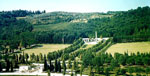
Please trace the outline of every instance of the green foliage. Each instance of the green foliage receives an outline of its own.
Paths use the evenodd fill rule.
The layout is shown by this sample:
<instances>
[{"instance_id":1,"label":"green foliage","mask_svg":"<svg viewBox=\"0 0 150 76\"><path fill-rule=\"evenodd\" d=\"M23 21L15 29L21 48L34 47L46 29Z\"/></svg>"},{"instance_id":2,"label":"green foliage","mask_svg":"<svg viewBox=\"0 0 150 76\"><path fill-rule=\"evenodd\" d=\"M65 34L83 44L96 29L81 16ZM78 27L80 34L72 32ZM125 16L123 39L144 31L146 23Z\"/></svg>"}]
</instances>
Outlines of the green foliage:
<instances>
[{"instance_id":1,"label":"green foliage","mask_svg":"<svg viewBox=\"0 0 150 76\"><path fill-rule=\"evenodd\" d=\"M89 68L89 71L88 76L92 76L92 67L91 66L87 67Z\"/></svg>"},{"instance_id":2,"label":"green foliage","mask_svg":"<svg viewBox=\"0 0 150 76\"><path fill-rule=\"evenodd\" d=\"M94 54L93 56L92 51L86 51L82 57L82 61L83 61L85 67L89 65L92 65L92 59L94 58Z\"/></svg>"},{"instance_id":3,"label":"green foliage","mask_svg":"<svg viewBox=\"0 0 150 76\"><path fill-rule=\"evenodd\" d=\"M46 56L44 54L44 69L42 70L47 71L48 70L48 66Z\"/></svg>"},{"instance_id":4,"label":"green foliage","mask_svg":"<svg viewBox=\"0 0 150 76\"><path fill-rule=\"evenodd\" d=\"M116 59L112 59L110 64L112 68L117 67L119 67L118 61Z\"/></svg>"},{"instance_id":5,"label":"green foliage","mask_svg":"<svg viewBox=\"0 0 150 76\"><path fill-rule=\"evenodd\" d=\"M58 70L58 63L56 58L55 60L55 72L59 71Z\"/></svg>"},{"instance_id":6,"label":"green foliage","mask_svg":"<svg viewBox=\"0 0 150 76\"><path fill-rule=\"evenodd\" d=\"M80 76L82 76L82 73L84 69L83 65L81 63L80 72Z\"/></svg>"},{"instance_id":7,"label":"green foliage","mask_svg":"<svg viewBox=\"0 0 150 76\"><path fill-rule=\"evenodd\" d=\"M69 53L70 53L80 48L84 43L84 42L81 38L75 41L74 42L73 44L66 48L58 51L56 52L57 51L48 53L47 57L48 57L49 60L58 59L56 58L63 57L61 58L66 60L69 59Z\"/></svg>"},{"instance_id":8,"label":"green foliage","mask_svg":"<svg viewBox=\"0 0 150 76\"><path fill-rule=\"evenodd\" d=\"M61 65L59 59L57 64L58 68L58 72L61 72Z\"/></svg>"},{"instance_id":9,"label":"green foliage","mask_svg":"<svg viewBox=\"0 0 150 76\"><path fill-rule=\"evenodd\" d=\"M48 72L48 76L51 76L50 71L49 69Z\"/></svg>"},{"instance_id":10,"label":"green foliage","mask_svg":"<svg viewBox=\"0 0 150 76\"><path fill-rule=\"evenodd\" d=\"M0 63L0 71L1 73L3 68L1 62Z\"/></svg>"},{"instance_id":11,"label":"green foliage","mask_svg":"<svg viewBox=\"0 0 150 76\"><path fill-rule=\"evenodd\" d=\"M130 68L129 66L128 71L130 74L131 75L134 71L134 70L131 66Z\"/></svg>"},{"instance_id":12,"label":"green foliage","mask_svg":"<svg viewBox=\"0 0 150 76\"><path fill-rule=\"evenodd\" d=\"M66 73L66 64L64 60L63 61L62 65L63 69L63 75L67 74Z\"/></svg>"},{"instance_id":13,"label":"green foliage","mask_svg":"<svg viewBox=\"0 0 150 76\"><path fill-rule=\"evenodd\" d=\"M72 67L71 63L72 65L71 60L70 58L68 62L67 68L70 69Z\"/></svg>"},{"instance_id":14,"label":"green foliage","mask_svg":"<svg viewBox=\"0 0 150 76\"><path fill-rule=\"evenodd\" d=\"M125 75L126 74L126 70L124 69L120 69L120 74Z\"/></svg>"},{"instance_id":15,"label":"green foliage","mask_svg":"<svg viewBox=\"0 0 150 76\"><path fill-rule=\"evenodd\" d=\"M28 37L28 39L32 39L33 40L34 38L30 36L26 37L27 36L23 35L27 38L22 38L22 34L24 34L26 32L30 35L29 32L30 34L33 29L32 24L31 24L28 22L22 19L16 19L16 17L22 17L33 13L29 12L25 11L27 10L16 10L18 11L13 11L1 12L0 15L0 31L1 29L0 34L0 41L2 41L2 43L0 45L0 50L9 49L11 50L9 51L5 51L5 53L14 52L15 49L18 49L19 45L22 41L24 41L29 44L26 44L26 46L23 47L26 47L28 45L32 45L34 43L30 40L26 40ZM5 47L9 46L9 48L7 48Z\"/></svg>"},{"instance_id":16,"label":"green foliage","mask_svg":"<svg viewBox=\"0 0 150 76\"><path fill-rule=\"evenodd\" d=\"M111 68L105 68L105 75L107 76L111 75L109 73L110 69Z\"/></svg>"},{"instance_id":17,"label":"green foliage","mask_svg":"<svg viewBox=\"0 0 150 76\"><path fill-rule=\"evenodd\" d=\"M148 66L145 70L146 74L149 74L150 72L150 68Z\"/></svg>"}]
</instances>

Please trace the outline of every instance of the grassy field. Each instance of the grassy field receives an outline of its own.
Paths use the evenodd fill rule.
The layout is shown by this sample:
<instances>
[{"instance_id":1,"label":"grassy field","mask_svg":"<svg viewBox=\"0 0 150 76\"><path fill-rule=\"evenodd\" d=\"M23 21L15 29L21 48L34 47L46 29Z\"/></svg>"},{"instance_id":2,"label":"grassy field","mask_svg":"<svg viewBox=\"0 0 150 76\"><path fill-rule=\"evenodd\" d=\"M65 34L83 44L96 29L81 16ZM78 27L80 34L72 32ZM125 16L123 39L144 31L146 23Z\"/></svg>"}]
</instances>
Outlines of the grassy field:
<instances>
[{"instance_id":1,"label":"grassy field","mask_svg":"<svg viewBox=\"0 0 150 76\"><path fill-rule=\"evenodd\" d=\"M62 23L52 24L43 25L40 25L34 26L34 30L32 31L44 31L57 30L55 29L59 30L68 29L66 28L70 25L69 21L68 23L66 22Z\"/></svg>"},{"instance_id":2,"label":"grassy field","mask_svg":"<svg viewBox=\"0 0 150 76\"><path fill-rule=\"evenodd\" d=\"M131 43L118 43L113 45L109 48L108 48L106 52L113 54L112 55L116 52L120 53L124 54L123 53L128 51L129 55L131 53L135 53L140 52L141 53L150 52L150 42L135 42Z\"/></svg>"},{"instance_id":3,"label":"grassy field","mask_svg":"<svg viewBox=\"0 0 150 76\"><path fill-rule=\"evenodd\" d=\"M30 49L28 49L24 50L24 53L26 53L30 54L35 53L36 55L41 53L44 54L48 54L46 53L56 51L62 49L63 49L69 46L71 44L38 44L37 46Z\"/></svg>"}]
</instances>

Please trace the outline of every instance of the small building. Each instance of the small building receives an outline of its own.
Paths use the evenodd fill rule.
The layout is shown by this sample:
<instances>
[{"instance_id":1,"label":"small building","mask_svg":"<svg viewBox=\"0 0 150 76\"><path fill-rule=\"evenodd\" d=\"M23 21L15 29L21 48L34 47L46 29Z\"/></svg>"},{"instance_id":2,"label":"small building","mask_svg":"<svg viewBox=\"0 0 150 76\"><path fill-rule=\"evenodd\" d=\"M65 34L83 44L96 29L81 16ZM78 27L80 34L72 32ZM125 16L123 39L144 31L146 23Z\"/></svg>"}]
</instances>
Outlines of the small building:
<instances>
[{"instance_id":1,"label":"small building","mask_svg":"<svg viewBox=\"0 0 150 76\"><path fill-rule=\"evenodd\" d=\"M104 41L110 39L108 38L97 38L97 32L95 32L95 38L83 38L84 43L87 44L97 44L101 41Z\"/></svg>"},{"instance_id":2,"label":"small building","mask_svg":"<svg viewBox=\"0 0 150 76\"><path fill-rule=\"evenodd\" d=\"M19 72L25 72L29 70L29 66L19 66Z\"/></svg>"}]
</instances>

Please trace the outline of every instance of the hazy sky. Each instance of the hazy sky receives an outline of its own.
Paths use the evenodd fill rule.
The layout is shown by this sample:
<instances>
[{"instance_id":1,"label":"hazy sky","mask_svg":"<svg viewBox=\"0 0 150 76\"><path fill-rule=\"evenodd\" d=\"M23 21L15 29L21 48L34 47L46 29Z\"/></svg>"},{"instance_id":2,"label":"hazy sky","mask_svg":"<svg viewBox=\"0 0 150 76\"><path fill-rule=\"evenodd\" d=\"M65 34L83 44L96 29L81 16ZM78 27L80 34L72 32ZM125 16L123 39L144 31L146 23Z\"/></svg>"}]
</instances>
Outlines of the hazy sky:
<instances>
[{"instance_id":1,"label":"hazy sky","mask_svg":"<svg viewBox=\"0 0 150 76\"><path fill-rule=\"evenodd\" d=\"M48 12L55 11L59 11L76 12L99 12L116 11L125 11L130 9L134 9L140 6L142 7L145 6L150 6L150 0L0 0L0 11L17 10L17 9L30 10L34 11L37 10L46 10Z\"/></svg>"}]
</instances>

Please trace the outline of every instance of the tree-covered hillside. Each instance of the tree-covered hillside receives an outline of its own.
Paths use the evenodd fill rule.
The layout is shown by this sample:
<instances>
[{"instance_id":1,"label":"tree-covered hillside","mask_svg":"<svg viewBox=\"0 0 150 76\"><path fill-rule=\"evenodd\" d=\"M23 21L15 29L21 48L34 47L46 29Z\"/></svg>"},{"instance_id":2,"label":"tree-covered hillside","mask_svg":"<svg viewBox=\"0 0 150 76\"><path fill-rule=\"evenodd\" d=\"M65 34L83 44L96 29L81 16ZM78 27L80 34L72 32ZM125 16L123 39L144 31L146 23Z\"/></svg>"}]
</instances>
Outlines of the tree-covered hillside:
<instances>
[{"instance_id":1,"label":"tree-covered hillside","mask_svg":"<svg viewBox=\"0 0 150 76\"><path fill-rule=\"evenodd\" d=\"M22 17L33 14L35 13L29 11L23 10L17 10L15 11L6 11L0 12L0 50L5 50L5 53L9 52L13 52L16 49L24 47L27 47L27 45L30 45L34 43L32 42L36 40L32 39L34 37L32 32L33 28L32 24L31 24L28 22L24 20L17 20L16 17Z\"/></svg>"},{"instance_id":2,"label":"tree-covered hillside","mask_svg":"<svg viewBox=\"0 0 150 76\"><path fill-rule=\"evenodd\" d=\"M36 30L36 33L39 32L38 35L40 34L40 35L42 39L37 38L37 39L42 40L44 39L45 41L44 42L50 42L46 40L45 36L47 37L51 39L53 41L50 41L51 42L61 43L62 41L60 40L65 39L66 41L66 43L70 43L75 39L79 38L80 37L94 37L94 32L97 31L98 33L98 37L102 36L105 37L114 37L114 41L117 42L124 42L141 41L145 41L150 40L149 38L150 36L150 8L148 7L140 7L136 9L132 9L128 11L118 11L105 13L75 13L57 12L52 12L56 14L52 17L52 18L55 16L57 17L55 19L47 19L51 21L52 20L57 21L55 20L60 20L59 22L53 23L49 23L45 25L35 25L34 28L35 26L34 30ZM40 18L44 18L43 13L42 15L38 15L37 18L37 20L39 16L39 20L43 21L45 21ZM68 21L64 21L63 22L64 18L68 18L70 20ZM87 20L86 22L81 19L85 19ZM44 35L43 37L41 33L44 33L45 37ZM46 15L53 15L50 13ZM63 19L57 18L59 17L63 18ZM46 16L46 17L50 17L51 16ZM45 33L44 32L45 30L47 32ZM49 34L45 34L48 33L51 33ZM39 41L42 42L44 41ZM66 15L63 15L64 14ZM79 19L81 20L78 20Z\"/></svg>"},{"instance_id":3,"label":"tree-covered hillside","mask_svg":"<svg viewBox=\"0 0 150 76\"><path fill-rule=\"evenodd\" d=\"M113 14L99 13L81 13L67 12L58 11L58 12L43 13L42 14L34 15L26 17L26 20L35 25L40 25L55 24L65 22L81 22L86 23L89 19L100 18L107 17L111 17L112 15Z\"/></svg>"},{"instance_id":4,"label":"tree-covered hillside","mask_svg":"<svg viewBox=\"0 0 150 76\"><path fill-rule=\"evenodd\" d=\"M91 26L92 24L98 27L94 30L98 31L98 33L103 35L104 36L114 37L115 41L118 42L135 41L137 41L150 40L150 7L142 7L144 8L138 7L137 9L121 12L116 13L113 17L110 18L96 19L91 20L90 22Z\"/></svg>"},{"instance_id":5,"label":"tree-covered hillside","mask_svg":"<svg viewBox=\"0 0 150 76\"><path fill-rule=\"evenodd\" d=\"M61 12L57 12L45 13L45 11L42 12L38 11L34 12L22 10L12 11L6 11L0 12L0 38L1 44L3 47L10 46L8 47L13 46L13 48L15 44L15 49L22 46L26 48L28 44L29 45L36 43L71 43L75 40L81 37L94 37L94 32L97 31L98 33L98 37L102 36L105 37L113 37L113 41L116 42L126 42L141 41L145 41L150 40L150 7L138 7L140 8L130 10L128 11L119 11L103 13L75 13ZM23 18L17 18L19 17L25 17Z\"/></svg>"}]
</instances>

